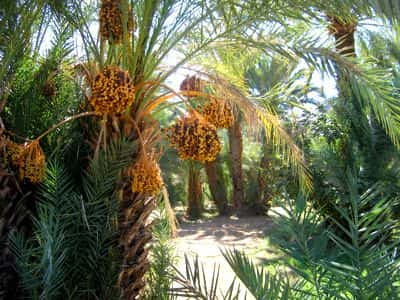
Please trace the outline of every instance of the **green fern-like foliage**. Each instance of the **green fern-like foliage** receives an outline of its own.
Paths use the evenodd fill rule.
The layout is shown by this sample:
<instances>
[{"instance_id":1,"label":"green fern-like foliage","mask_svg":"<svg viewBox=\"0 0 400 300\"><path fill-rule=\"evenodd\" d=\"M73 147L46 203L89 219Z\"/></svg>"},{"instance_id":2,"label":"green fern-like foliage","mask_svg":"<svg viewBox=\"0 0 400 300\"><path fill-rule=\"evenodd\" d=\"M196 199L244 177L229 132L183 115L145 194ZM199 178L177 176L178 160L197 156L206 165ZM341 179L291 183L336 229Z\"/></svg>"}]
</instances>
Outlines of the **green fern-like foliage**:
<instances>
[{"instance_id":1,"label":"green fern-like foliage","mask_svg":"<svg viewBox=\"0 0 400 300\"><path fill-rule=\"evenodd\" d=\"M289 299L292 293L288 278L278 273L272 274L269 273L265 270L254 265L246 255L236 250L228 251L223 253L226 260L232 268L236 275L254 297L256 299Z\"/></svg>"},{"instance_id":2,"label":"green fern-like foliage","mask_svg":"<svg viewBox=\"0 0 400 300\"><path fill-rule=\"evenodd\" d=\"M14 251L18 260L18 265L19 271L22 281L22 286L26 292L27 296L32 299L55 299L61 295L65 284L64 280L67 276L66 269L66 257L69 250L67 246L67 229L65 226L63 214L67 211L72 198L75 196L67 173L57 165L52 165L48 170L46 180L43 186L41 201L38 204L38 209L37 216L34 220L35 235L33 239L28 240L24 240L23 236L17 234L12 239Z\"/></svg>"},{"instance_id":3,"label":"green fern-like foliage","mask_svg":"<svg viewBox=\"0 0 400 300\"><path fill-rule=\"evenodd\" d=\"M357 180L349 173L347 183L351 192L347 199L347 204L337 208L340 220L332 218L331 222L338 226L333 231L307 202L304 196L300 195L296 200L290 200L283 206L279 215L273 241L277 244L286 256L274 262L269 262L268 268L256 265L244 253L234 250L222 252L225 258L238 278L255 299L399 299L400 291L399 271L400 261L398 254L399 241L398 230L398 223L391 218L391 207L397 200L382 196L381 185L377 184L360 195L357 190ZM218 288L202 284L203 270L198 260L191 262L186 258L186 274L178 274L177 282L184 282L186 289L179 289L180 293L187 296L194 295L201 299L211 299L208 294ZM220 276L214 273L212 282L217 284ZM232 287L226 294L232 293Z\"/></svg>"},{"instance_id":4,"label":"green fern-like foliage","mask_svg":"<svg viewBox=\"0 0 400 300\"><path fill-rule=\"evenodd\" d=\"M21 287L30 299L60 299L66 296L70 299L119 299L119 293L116 282L120 263L118 245L115 235L118 216L118 204L115 193L116 187L116 181L122 170L129 164L133 149L132 145L124 142L110 146L91 162L89 169L83 176L83 185L76 185L67 168L58 163L49 163L46 179L41 188L37 216L34 220L33 237L25 241L24 236L16 234L12 237L13 249L17 259L18 268L21 279Z\"/></svg>"},{"instance_id":5,"label":"green fern-like foliage","mask_svg":"<svg viewBox=\"0 0 400 300\"><path fill-rule=\"evenodd\" d=\"M171 288L171 293L172 297L184 297L188 299L202 299L206 300L211 299L237 300L246 293L241 293L240 288L235 280L230 284L229 288L221 293L219 286L222 274L220 273L220 269L218 265L214 265L212 272L206 271L203 264L199 260L197 256L192 260L187 256L185 254L185 271L181 272L175 267L176 275L174 279L177 287Z\"/></svg>"},{"instance_id":6,"label":"green fern-like foliage","mask_svg":"<svg viewBox=\"0 0 400 300\"><path fill-rule=\"evenodd\" d=\"M280 216L275 240L282 251L286 254L286 258L280 261L281 265L288 267L292 270L291 276L295 280L286 281L279 273L273 274L260 270L242 254L238 252L226 252L225 256L235 272L256 299L398 299L399 291L399 279L397 270L400 262L397 254L397 249L399 245L396 222L391 219L391 210L394 200L381 196L380 185L374 186L361 195L357 194L357 183L354 178L348 175L348 182L351 193L347 200L348 206L337 208L341 220L331 220L340 228L341 232L323 226L322 220L308 204L302 196L295 201L291 201L285 209L285 213ZM343 219L348 223L343 227Z\"/></svg>"},{"instance_id":7,"label":"green fern-like foliage","mask_svg":"<svg viewBox=\"0 0 400 300\"><path fill-rule=\"evenodd\" d=\"M177 262L177 258L175 255L175 250L173 243L170 239L171 235L171 228L165 209L161 207L160 210L160 214L155 222L156 222L152 229L153 235L153 244L151 250L151 256L150 260L151 266L148 276L148 282L146 291L143 298L150 300L166 300L170 299L169 291L171 287L174 273L173 266Z\"/></svg>"},{"instance_id":8,"label":"green fern-like foliage","mask_svg":"<svg viewBox=\"0 0 400 300\"><path fill-rule=\"evenodd\" d=\"M73 32L64 24L60 24L54 29L55 37L50 48L44 57L40 58L33 56L26 56L18 68L13 82L11 92L7 100L4 112L4 121L7 129L23 137L34 138L41 134L47 129L67 116L72 114L76 111L77 101L76 85L73 79L73 70L69 60L69 56L72 50L70 38ZM59 129L57 133L51 135L46 139L51 146L47 148L53 148L56 144L57 140L60 136L61 131Z\"/></svg>"}]
</instances>

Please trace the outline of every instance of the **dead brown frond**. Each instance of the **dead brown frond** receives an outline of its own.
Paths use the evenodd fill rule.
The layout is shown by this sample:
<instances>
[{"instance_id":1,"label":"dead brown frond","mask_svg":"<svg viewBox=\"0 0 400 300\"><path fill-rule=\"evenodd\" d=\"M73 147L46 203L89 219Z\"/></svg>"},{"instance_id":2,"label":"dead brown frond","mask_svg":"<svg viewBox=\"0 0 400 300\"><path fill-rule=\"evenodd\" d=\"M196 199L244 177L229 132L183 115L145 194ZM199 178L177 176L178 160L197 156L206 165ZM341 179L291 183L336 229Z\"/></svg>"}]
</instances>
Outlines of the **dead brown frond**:
<instances>
[{"instance_id":1,"label":"dead brown frond","mask_svg":"<svg viewBox=\"0 0 400 300\"><path fill-rule=\"evenodd\" d=\"M162 188L162 191L164 206L166 213L168 221L171 231L171 237L173 238L177 237L178 228L179 224L178 219L177 219L173 208L171 204L167 188L166 189L165 184Z\"/></svg>"}]
</instances>

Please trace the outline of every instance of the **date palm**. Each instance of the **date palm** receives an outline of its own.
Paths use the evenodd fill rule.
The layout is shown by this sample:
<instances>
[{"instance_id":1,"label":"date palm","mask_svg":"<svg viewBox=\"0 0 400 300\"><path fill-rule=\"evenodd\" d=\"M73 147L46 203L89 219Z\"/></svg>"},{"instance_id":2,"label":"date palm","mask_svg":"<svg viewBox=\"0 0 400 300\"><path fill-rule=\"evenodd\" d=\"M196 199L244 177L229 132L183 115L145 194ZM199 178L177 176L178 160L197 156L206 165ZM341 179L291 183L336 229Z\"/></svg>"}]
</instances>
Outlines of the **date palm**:
<instances>
[{"instance_id":1,"label":"date palm","mask_svg":"<svg viewBox=\"0 0 400 300\"><path fill-rule=\"evenodd\" d=\"M278 29L267 26L276 21L284 25L287 16L293 16L299 6L306 11L304 1L288 1L289 5L272 1L263 1L267 13L261 9L255 11L251 2L215 1L179 1L171 0L109 1L103 0L102 3L115 4L122 17L113 21L122 25L110 34L102 34L102 40L98 41L92 36L85 14L87 8L92 9L92 3L72 1L70 8L77 16L69 16L69 21L77 28L82 37L87 62L82 64L89 84L102 79L102 71L109 70L104 74L120 74L112 78L115 82L129 85L130 106L118 114L102 115L101 122L93 121L92 134L94 141L94 161L99 163L99 153L110 154L110 142L117 140L128 140L134 150L130 155L131 167L122 174L114 193L119 199L120 216L117 222L113 222L113 228L118 234L122 260L119 276L119 286L123 299L134 299L140 297L145 284L144 275L149 268L148 247L151 236L148 217L155 206L155 195L149 195L132 189L132 178L148 170L157 170L156 162L158 158L158 140L162 136L157 120L157 111L163 108L167 100L180 94L170 90L165 84L166 79L177 69L196 55L231 43L244 43L255 48L261 48L268 54L279 53L291 59L304 58L314 66L330 71L334 62L348 72L350 77L384 99L384 103L396 102L386 88L386 82L374 72L372 73L322 46L308 36L301 36L297 33L281 34ZM243 116L259 117L274 144L283 149L292 163L304 186L309 185L309 178L299 150L280 126L279 120L269 111L250 102L245 92L227 80L214 76L218 94L230 99L242 112ZM394 141L398 138L389 106L389 114L384 114L388 106L376 105L372 109L379 114L380 120ZM103 187L96 178L94 194L111 186L107 177L107 185ZM96 291L101 291L115 285L115 284L89 286ZM92 242L96 242L96 231L85 231ZM94 262L83 256L81 263L84 267ZM98 226L107 216L100 214L102 218L95 217ZM152 156L147 165L141 160L147 155ZM178 61L168 65L174 52ZM98 256L100 260L109 251L102 251ZM90 84L84 88L94 91L96 87ZM108 172L102 172L102 183ZM95 199L105 200L97 194ZM102 202L95 201L97 205L104 206ZM79 249L85 249L83 241ZM335 1L338 8L338 14L341 6ZM122 37L117 37L117 32L122 33ZM309 8L310 15L315 10ZM123 70L115 73L111 70ZM82 107L89 107L87 102ZM82 229L87 225L83 222ZM134 95L130 94L134 88ZM105 244L110 243L107 238ZM56 239L47 239L60 242Z\"/></svg>"},{"instance_id":2,"label":"date palm","mask_svg":"<svg viewBox=\"0 0 400 300\"><path fill-rule=\"evenodd\" d=\"M282 82L287 82L290 78L297 64L295 62L291 62L276 55L275 57L269 58L262 57L257 60L255 64L248 69L246 73L246 78L253 95L261 98L269 93L275 88L279 87ZM265 138L262 138L262 152L259 164L259 170L257 176L257 188L255 193L251 194L254 198L254 210L260 213L268 211L273 196L269 181L270 179L267 174L269 168L273 167L273 156L274 154L273 145L267 142ZM273 108L276 113L281 117L286 109L281 106L291 106L288 104L290 95L279 95L273 98L271 97L265 104Z\"/></svg>"},{"instance_id":3,"label":"date palm","mask_svg":"<svg viewBox=\"0 0 400 300\"><path fill-rule=\"evenodd\" d=\"M125 263L120 278L121 286L125 296L136 297L143 285L142 276L147 267L147 260L142 258L146 256L146 245L149 239L148 228L143 222L151 209L151 200L142 195L134 195L127 190L123 192L122 209L125 214L125 219L129 221L121 236L121 243L125 248ZM329 68L334 61L357 79L367 79L366 86L388 97L384 90L379 89L378 85L372 82L372 79L366 71L356 69L351 61L335 54L314 41L310 42L305 35L303 40L295 37L294 33L285 36L278 32L271 31L260 41L254 41L250 37L238 38L240 42L247 38L247 44L257 47L263 47L267 51L280 53L293 59L293 53L299 57L303 57L312 64L322 61L321 68ZM151 64L153 58L160 54L142 51L156 44L150 42L157 39L149 29L157 23L158 14L156 12L158 8L153 4L139 2L141 5L135 5L135 10L138 15L138 43L134 52L133 65L126 64L136 85L151 78L152 74L156 70L157 64ZM295 163L296 171L301 174L301 185L309 186L307 171L301 159L301 153L280 126L278 119L267 110L249 109L248 113L260 114L261 121L267 128L267 132L272 132L273 140L285 150L290 161ZM136 91L136 101L130 110L131 118L140 125L139 129L143 132L150 117L151 109L155 107L155 103L159 103L153 96L157 88L153 88L144 94L143 90ZM200 35L190 32L194 37L200 39L193 41L196 48L183 49L185 55L184 62L200 50L206 50L215 37L204 41ZM231 87L229 96L233 102L239 103L247 100L237 87ZM231 28L239 18L231 18L227 23L225 19L223 28ZM127 137L138 140L137 129L132 128ZM140 18L145 11L156 19L148 20ZM396 127L391 127L393 140L397 140ZM160 81L167 77L169 72L159 75ZM175 39L171 49L179 41ZM175 70L182 63L178 63L174 66ZM219 84L219 86L226 87L230 84ZM172 9L172 5L169 6L165 3L160 3ZM390 120L391 114L383 120ZM134 272L135 268L139 268L139 272ZM184 2L179 5L190 5ZM184 37L175 33L174 36ZM129 61L128 57L122 60ZM191 31L195 26L190 26ZM168 43L168 38L163 42ZM277 39L269 39L270 36ZM164 51L160 47L158 51ZM165 53L170 49L164 49ZM387 100L393 101L392 97ZM218 10L222 7L214 8ZM234 28L244 28L238 26Z\"/></svg>"},{"instance_id":4,"label":"date palm","mask_svg":"<svg viewBox=\"0 0 400 300\"><path fill-rule=\"evenodd\" d=\"M123 39L119 45L110 40L107 44L104 39L99 49L95 43L91 43L92 39L85 39L87 49L91 49L97 62L92 71L88 69L87 76L90 80L96 79L96 73L106 64L118 64L123 69L128 71L135 89L134 102L123 115L105 117L98 140L107 141L111 137L124 138L141 145L132 157L132 165L136 163L143 151L155 151L159 134L157 121L152 116L152 112L165 102L170 97L168 88L162 82L177 68L205 47L226 34L228 29L219 30L187 49L184 58L174 66L156 75L161 64L173 48L184 42L191 35L198 34L202 29L202 21L209 17L206 11L215 9L215 4L198 3L190 1L119 1L122 14ZM123 260L119 280L122 295L124 299L136 299L140 294L145 284L144 275L149 268L148 255L148 244L151 238L150 225L147 220L155 205L155 197L132 191L129 176L123 178L119 184L122 188L120 192L120 201L121 217L119 221L119 239L123 254ZM129 7L131 7L136 17L137 30L130 33L126 24L131 16ZM238 25L246 24L247 18L238 21Z\"/></svg>"}]
</instances>

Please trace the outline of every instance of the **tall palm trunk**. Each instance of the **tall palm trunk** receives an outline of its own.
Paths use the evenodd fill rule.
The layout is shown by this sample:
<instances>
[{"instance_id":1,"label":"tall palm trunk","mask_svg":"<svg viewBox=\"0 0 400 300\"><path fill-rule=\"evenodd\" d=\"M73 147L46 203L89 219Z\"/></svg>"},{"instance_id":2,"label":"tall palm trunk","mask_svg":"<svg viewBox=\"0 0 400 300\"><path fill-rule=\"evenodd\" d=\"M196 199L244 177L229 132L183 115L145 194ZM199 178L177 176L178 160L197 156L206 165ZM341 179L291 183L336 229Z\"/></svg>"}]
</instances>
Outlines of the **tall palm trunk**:
<instances>
[{"instance_id":1,"label":"tall palm trunk","mask_svg":"<svg viewBox=\"0 0 400 300\"><path fill-rule=\"evenodd\" d=\"M127 169L122 175L118 183L119 206L120 214L118 222L119 240L119 244L121 248L122 259L122 263L118 279L118 283L120 288L122 299L127 300L139 299L145 286L145 275L150 267L148 256L149 252L149 243L152 239L151 224L149 217L156 207L156 197L146 195L132 191L132 180ZM123 117L118 119L108 120L106 130L110 139L120 140L120 138L129 139L134 144L141 145L141 141L139 137L138 130L144 132L146 128L153 126L149 121L140 122L140 128L133 125L133 120L129 117ZM139 159L141 147L136 149L131 158L131 164L134 165ZM152 145L148 145L150 149Z\"/></svg>"},{"instance_id":2,"label":"tall palm trunk","mask_svg":"<svg viewBox=\"0 0 400 300\"><path fill-rule=\"evenodd\" d=\"M331 22L330 27L330 33L334 36L336 51L342 55L349 57L356 57L355 48L355 37L356 23L346 23L335 17L329 17ZM352 97L346 74L345 74L339 70L337 72L337 84L341 101L337 107L338 116L342 119L342 124L349 129L349 118L348 114L350 102L348 100ZM343 161L350 165L354 160L352 150L350 145L349 136L344 135L340 141L340 155Z\"/></svg>"},{"instance_id":3,"label":"tall palm trunk","mask_svg":"<svg viewBox=\"0 0 400 300\"><path fill-rule=\"evenodd\" d=\"M228 129L228 133L230 149L231 163L231 171L233 186L233 192L232 201L234 209L238 212L242 209L244 201L244 184L243 180L242 157L243 148L242 139L242 134L241 127L240 118L236 118L233 126Z\"/></svg>"},{"instance_id":4,"label":"tall palm trunk","mask_svg":"<svg viewBox=\"0 0 400 300\"><path fill-rule=\"evenodd\" d=\"M143 194L132 191L131 180L131 176L123 176L119 184L122 188L121 195L119 229L119 239L123 257L121 269L119 276L119 282L122 298L126 300L139 299L143 291L145 284L145 275L151 266L148 258L150 242L152 238L151 225L149 217L156 207L156 197ZM132 144L140 145L132 157L132 165L139 161L140 151L144 151L142 143L143 135L147 130L158 126L155 122L149 118L145 120L137 121L138 126L132 117L124 118L120 119L119 129L117 136L121 134L125 138L131 140ZM152 143L151 141L146 144L147 149L152 149ZM138 98L138 103L142 100Z\"/></svg>"},{"instance_id":5,"label":"tall palm trunk","mask_svg":"<svg viewBox=\"0 0 400 300\"><path fill-rule=\"evenodd\" d=\"M200 170L195 164L194 162L190 161L188 162L189 166L188 173L189 173L188 182L188 199L187 216L191 219L197 219L201 217L203 211L202 198L202 186Z\"/></svg>"},{"instance_id":6,"label":"tall palm trunk","mask_svg":"<svg viewBox=\"0 0 400 300\"><path fill-rule=\"evenodd\" d=\"M119 278L119 283L121 290L123 299L129 300L132 299L138 299L142 290L145 285L144 276L149 268L148 254L149 250L147 245L152 238L150 224L146 221L156 205L155 197L147 197L137 193L133 193L128 185L123 192L123 198L120 206L122 214L119 226L120 236L120 243L123 253L123 260Z\"/></svg>"},{"instance_id":7,"label":"tall palm trunk","mask_svg":"<svg viewBox=\"0 0 400 300\"><path fill-rule=\"evenodd\" d=\"M207 176L209 186L213 200L217 207L218 211L220 215L226 215L228 212L228 204L225 186L223 180L223 172L220 158L218 156L215 161L204 164L205 169Z\"/></svg>"},{"instance_id":8,"label":"tall palm trunk","mask_svg":"<svg viewBox=\"0 0 400 300\"><path fill-rule=\"evenodd\" d=\"M271 198L272 196L269 190L268 185L268 179L266 173L266 169L271 167L271 161L272 147L267 142L264 137L262 148L263 154L260 163L260 169L258 173L257 180L257 196L254 202L254 212L261 214L265 214L271 206Z\"/></svg>"},{"instance_id":9,"label":"tall palm trunk","mask_svg":"<svg viewBox=\"0 0 400 300\"><path fill-rule=\"evenodd\" d=\"M354 154L352 137L350 135L352 124L351 125L352 119L360 117L362 116L351 112L354 108L350 97L352 97L347 75L338 68L336 69L336 82L339 94L339 96L334 107L336 115L339 121L340 129L343 133L338 139L339 148L337 149L337 153L340 159L337 163L343 174L346 174L347 169L354 166L355 152ZM329 30L335 40L335 48L338 53L347 57L355 57L355 40L354 36L355 28L355 24L348 24L333 16L328 16L330 23ZM334 202L323 199L318 199L317 205L326 215L340 221L342 226L346 227L346 221L338 214ZM328 222L336 229L337 224L331 223L331 218L327 218ZM343 181L343 186L346 186Z\"/></svg>"}]
</instances>

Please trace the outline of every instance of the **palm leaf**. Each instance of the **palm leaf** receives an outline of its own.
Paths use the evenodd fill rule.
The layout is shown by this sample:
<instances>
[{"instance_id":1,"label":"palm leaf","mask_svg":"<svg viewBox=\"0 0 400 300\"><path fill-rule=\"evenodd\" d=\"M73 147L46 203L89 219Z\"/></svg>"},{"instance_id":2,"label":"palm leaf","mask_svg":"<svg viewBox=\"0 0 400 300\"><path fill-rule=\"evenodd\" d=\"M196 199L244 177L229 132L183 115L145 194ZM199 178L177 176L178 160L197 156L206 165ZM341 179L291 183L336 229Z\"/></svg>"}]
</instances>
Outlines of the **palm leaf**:
<instances>
[{"instance_id":1,"label":"palm leaf","mask_svg":"<svg viewBox=\"0 0 400 300\"><path fill-rule=\"evenodd\" d=\"M246 255L236 250L222 252L224 257L240 280L254 297L256 300L279 299L291 299L291 288L288 279L277 273L274 275L267 272L264 268L259 268L252 263Z\"/></svg>"},{"instance_id":2,"label":"palm leaf","mask_svg":"<svg viewBox=\"0 0 400 300\"><path fill-rule=\"evenodd\" d=\"M174 280L178 286L171 289L172 296L183 296L183 297L209 300L214 299L216 300L221 298L218 292L219 290L220 274L220 270L219 266L215 265L214 266L211 274L208 274L203 265L202 265L197 257L191 262L186 254L185 257L185 273L182 273L178 268L174 267L176 274ZM241 292L239 287L233 281L227 290L222 295L222 299L229 300L233 300L240 299Z\"/></svg>"}]
</instances>

